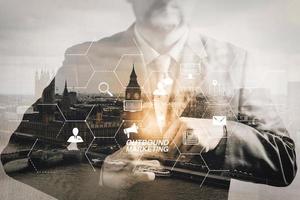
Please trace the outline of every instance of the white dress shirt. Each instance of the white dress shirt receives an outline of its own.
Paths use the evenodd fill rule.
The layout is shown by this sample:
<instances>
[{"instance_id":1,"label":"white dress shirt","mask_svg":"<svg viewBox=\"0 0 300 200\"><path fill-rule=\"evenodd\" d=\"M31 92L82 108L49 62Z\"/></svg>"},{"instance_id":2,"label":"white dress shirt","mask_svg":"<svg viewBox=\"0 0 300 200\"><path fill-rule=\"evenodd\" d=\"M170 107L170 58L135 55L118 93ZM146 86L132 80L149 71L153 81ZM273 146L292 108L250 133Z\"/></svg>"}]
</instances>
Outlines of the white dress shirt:
<instances>
[{"instance_id":1,"label":"white dress shirt","mask_svg":"<svg viewBox=\"0 0 300 200\"><path fill-rule=\"evenodd\" d=\"M170 39L171 41L175 41L174 45L171 47L169 51L164 53L163 55L167 55L174 59L175 61L179 63L180 61L181 56L180 56L187 41L189 33L189 30L187 26L183 26L180 30L177 31L182 34L173 34L169 37L175 37ZM134 34L140 49L143 54L145 61L146 65L147 65L160 56L161 54L151 46L148 41L147 42L138 30L138 28L135 24L134 30Z\"/></svg>"},{"instance_id":2,"label":"white dress shirt","mask_svg":"<svg viewBox=\"0 0 300 200\"><path fill-rule=\"evenodd\" d=\"M143 54L144 59L147 67L155 67L155 69L151 69L157 73L155 73L157 81L153 82L156 84L155 89L152 93L154 98L154 102L153 102L157 123L161 130L163 129L166 123L166 119L168 110L169 101L169 97L171 93L174 81L169 75L169 71L172 59L179 64L181 58L181 54L187 41L189 29L185 26L178 30L178 34L173 34L170 36L174 38L168 38L168 39L175 42L172 47L168 51L163 54L161 54L152 47L143 37L138 30L137 25L134 28L134 33L140 50Z\"/></svg>"}]
</instances>

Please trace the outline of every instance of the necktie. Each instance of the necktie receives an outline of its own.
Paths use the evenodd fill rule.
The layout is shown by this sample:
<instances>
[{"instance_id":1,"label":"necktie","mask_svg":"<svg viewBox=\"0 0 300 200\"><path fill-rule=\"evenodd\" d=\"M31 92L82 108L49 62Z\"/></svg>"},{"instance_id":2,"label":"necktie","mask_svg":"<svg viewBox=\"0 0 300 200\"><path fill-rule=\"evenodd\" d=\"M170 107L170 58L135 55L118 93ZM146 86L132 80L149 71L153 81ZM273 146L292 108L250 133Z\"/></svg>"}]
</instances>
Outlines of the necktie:
<instances>
[{"instance_id":1,"label":"necktie","mask_svg":"<svg viewBox=\"0 0 300 200\"><path fill-rule=\"evenodd\" d=\"M161 131L162 131L166 124L168 110L169 104L169 100L172 90L172 88L174 81L171 77L170 72L171 57L167 55L161 55L156 59L155 59L153 63L155 79L154 83L153 100L154 109L157 123Z\"/></svg>"}]
</instances>

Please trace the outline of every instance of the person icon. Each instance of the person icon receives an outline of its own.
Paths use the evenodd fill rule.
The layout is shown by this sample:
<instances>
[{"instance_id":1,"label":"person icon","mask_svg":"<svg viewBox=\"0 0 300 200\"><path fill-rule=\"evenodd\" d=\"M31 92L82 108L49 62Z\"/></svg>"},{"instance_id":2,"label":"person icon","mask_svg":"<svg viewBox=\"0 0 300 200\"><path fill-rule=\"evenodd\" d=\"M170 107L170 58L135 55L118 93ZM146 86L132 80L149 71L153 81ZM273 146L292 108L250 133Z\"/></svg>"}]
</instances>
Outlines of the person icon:
<instances>
[{"instance_id":1,"label":"person icon","mask_svg":"<svg viewBox=\"0 0 300 200\"><path fill-rule=\"evenodd\" d=\"M75 129L74 127L72 131L73 135L74 136L70 136L67 142L70 143L67 147L68 150L79 150L77 146L77 143L81 143L84 142L82 138L79 136L78 135L79 131L78 128L75 127Z\"/></svg>"}]
</instances>

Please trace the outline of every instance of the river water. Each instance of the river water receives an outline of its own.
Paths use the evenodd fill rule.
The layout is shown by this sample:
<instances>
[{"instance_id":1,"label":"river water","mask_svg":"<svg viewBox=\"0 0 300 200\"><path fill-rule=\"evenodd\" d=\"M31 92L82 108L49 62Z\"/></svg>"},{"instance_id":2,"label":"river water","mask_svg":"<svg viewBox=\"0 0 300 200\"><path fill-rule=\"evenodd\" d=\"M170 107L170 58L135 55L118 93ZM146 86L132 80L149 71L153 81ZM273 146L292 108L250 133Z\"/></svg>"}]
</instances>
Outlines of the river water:
<instances>
[{"instance_id":1,"label":"river water","mask_svg":"<svg viewBox=\"0 0 300 200\"><path fill-rule=\"evenodd\" d=\"M104 200L127 199L143 199L147 200L164 199L177 199L184 200L199 199L214 200L227 199L227 190L219 188L203 185L200 189L200 184L183 180L164 178L159 178L152 182L138 184L127 190L118 190L98 186L99 178L99 169L93 170L89 164L77 164L77 165L57 167L53 169L39 173L32 172L20 173L16 173L10 176L22 182L38 189L58 199L69 200Z\"/></svg>"},{"instance_id":2,"label":"river water","mask_svg":"<svg viewBox=\"0 0 300 200\"><path fill-rule=\"evenodd\" d=\"M152 182L138 184L127 190L118 190L99 186L100 169L95 168L95 172L89 163L82 163L66 166L58 166L38 173L34 171L28 172L19 172L8 175L13 178L42 191L58 199L65 200L114 200L118 199L159 200L172 200L176 199L185 200L199 199L212 200L220 200L228 198L228 191L225 189L213 186L209 186L205 184L201 187L199 183L184 180L167 178L158 178ZM20 146L9 145L11 146L5 150L9 152L15 151L20 148Z\"/></svg>"}]
</instances>

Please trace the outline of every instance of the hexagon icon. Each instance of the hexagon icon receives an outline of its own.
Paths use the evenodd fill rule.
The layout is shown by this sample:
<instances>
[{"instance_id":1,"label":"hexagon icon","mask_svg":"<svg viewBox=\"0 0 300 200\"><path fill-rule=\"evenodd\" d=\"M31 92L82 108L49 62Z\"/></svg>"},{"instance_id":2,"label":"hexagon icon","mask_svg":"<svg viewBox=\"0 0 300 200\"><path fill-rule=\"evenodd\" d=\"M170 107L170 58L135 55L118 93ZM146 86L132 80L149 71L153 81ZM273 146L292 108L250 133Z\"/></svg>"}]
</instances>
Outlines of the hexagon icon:
<instances>
[{"instance_id":1,"label":"hexagon icon","mask_svg":"<svg viewBox=\"0 0 300 200\"><path fill-rule=\"evenodd\" d=\"M204 147L202 142L204 141L208 141L209 135L208 131L204 127L198 126L197 128L193 128L193 129L187 127L184 131L183 129L182 135L179 136L181 137L175 136L173 142L177 145L175 146L179 149L180 153L199 154L203 151ZM201 125L201 121L198 122L197 120L201 120L202 119L189 118L191 119L186 118L182 118L182 120L187 119L187 126L189 126L188 123L200 123Z\"/></svg>"},{"instance_id":2,"label":"hexagon icon","mask_svg":"<svg viewBox=\"0 0 300 200\"><path fill-rule=\"evenodd\" d=\"M210 104L226 104L230 103L237 89L235 86L234 82L232 80L229 72L217 71L208 71L204 79L201 84L201 88L205 96L209 103Z\"/></svg>"},{"instance_id":3,"label":"hexagon icon","mask_svg":"<svg viewBox=\"0 0 300 200\"><path fill-rule=\"evenodd\" d=\"M230 137L230 135L224 135L224 132L227 130L223 127L230 125L231 128L235 128L236 122L238 122L237 116L232 109L230 105L209 105L203 115L203 119L208 121L205 123L209 123L209 126L204 126L202 127L208 135L212 143L214 139L218 140L218 139L226 137Z\"/></svg>"},{"instance_id":4,"label":"hexagon icon","mask_svg":"<svg viewBox=\"0 0 300 200\"><path fill-rule=\"evenodd\" d=\"M86 157L86 158L90 164L93 170L95 171L95 168L101 168L103 162L107 156L112 154L121 148L114 138L95 138L90 144L85 153Z\"/></svg>"},{"instance_id":5,"label":"hexagon icon","mask_svg":"<svg viewBox=\"0 0 300 200\"><path fill-rule=\"evenodd\" d=\"M123 55L122 55L114 70L115 73L117 77L120 81L123 87L130 87L129 83L130 77L134 76L137 80L137 83L141 86L139 87L143 87L148 77L149 72L147 72L146 66L145 66L143 58L141 54L133 54L131 55L125 54Z\"/></svg>"},{"instance_id":6,"label":"hexagon icon","mask_svg":"<svg viewBox=\"0 0 300 200\"><path fill-rule=\"evenodd\" d=\"M114 99L119 98L121 93L124 94L124 89L114 73L112 72L98 72L94 73L89 83L86 88L81 88L80 93L87 95L94 95L100 98L110 98Z\"/></svg>"},{"instance_id":7,"label":"hexagon icon","mask_svg":"<svg viewBox=\"0 0 300 200\"><path fill-rule=\"evenodd\" d=\"M176 77L178 84L179 82L178 86L185 90L187 89L191 90L193 89L201 86L201 80L203 80L205 74L203 71L201 63L180 63L180 68L178 76Z\"/></svg>"},{"instance_id":8,"label":"hexagon icon","mask_svg":"<svg viewBox=\"0 0 300 200\"><path fill-rule=\"evenodd\" d=\"M209 170L207 167L200 154L180 154L173 166L171 170L177 173L174 173L174 176L179 175L185 174L189 178L195 181L196 181L202 186L209 172Z\"/></svg>"},{"instance_id":9,"label":"hexagon icon","mask_svg":"<svg viewBox=\"0 0 300 200\"><path fill-rule=\"evenodd\" d=\"M70 151L74 150L78 150L79 151L87 148L94 138L94 136L91 130L86 122L76 121L66 121L66 122L63 127L59 133L56 137L57 142L68 150Z\"/></svg>"},{"instance_id":10,"label":"hexagon icon","mask_svg":"<svg viewBox=\"0 0 300 200\"><path fill-rule=\"evenodd\" d=\"M225 123L230 120L233 121L238 121L237 116L237 114L233 111L231 106L229 105L208 105L206 108L205 112L203 114L202 118L207 119L214 119L214 116L224 116L224 118L227 119L223 122Z\"/></svg>"},{"instance_id":11,"label":"hexagon icon","mask_svg":"<svg viewBox=\"0 0 300 200\"><path fill-rule=\"evenodd\" d=\"M143 89L144 93L147 95L150 100L153 100L153 96L164 96L168 94L175 94L176 92L177 91L173 88L176 88L177 84L177 80L174 73L171 71L165 72L165 73L157 71L152 71L148 77L148 78L145 83Z\"/></svg>"},{"instance_id":12,"label":"hexagon icon","mask_svg":"<svg viewBox=\"0 0 300 200\"><path fill-rule=\"evenodd\" d=\"M95 137L114 137L116 133L122 122L120 118L122 116L115 117L114 112L114 110L109 109L111 105L99 104L98 104L93 106L93 108L89 114L86 121L89 126ZM116 110L119 111L119 109Z\"/></svg>"},{"instance_id":13,"label":"hexagon icon","mask_svg":"<svg viewBox=\"0 0 300 200\"><path fill-rule=\"evenodd\" d=\"M206 109L206 108L209 103L201 89L202 88L196 87L198 88L191 88L189 89L185 88L181 88L180 93L176 94L176 98L173 99L170 103L172 104L172 108L173 108L178 117L186 117L201 118Z\"/></svg>"},{"instance_id":14,"label":"hexagon icon","mask_svg":"<svg viewBox=\"0 0 300 200\"><path fill-rule=\"evenodd\" d=\"M123 146L126 144L127 140L146 139L150 139L148 138L146 138L143 132L144 128L141 120L123 120L115 134L115 138L119 145Z\"/></svg>"}]
</instances>

